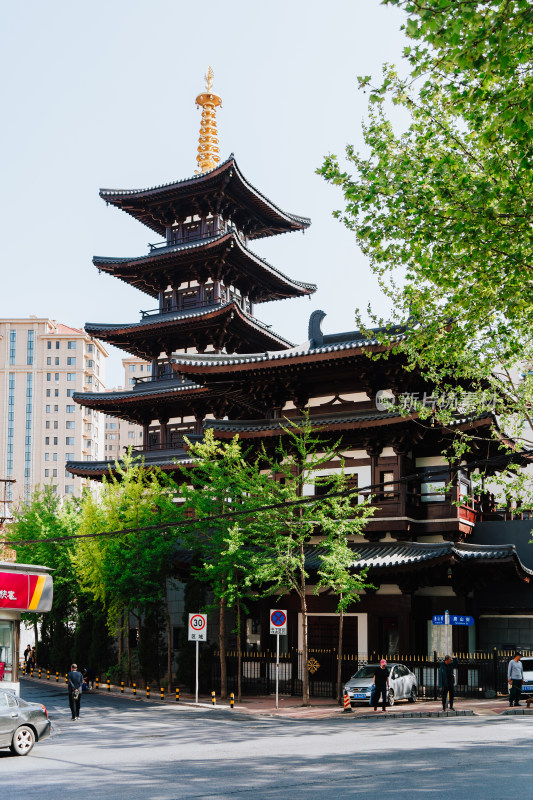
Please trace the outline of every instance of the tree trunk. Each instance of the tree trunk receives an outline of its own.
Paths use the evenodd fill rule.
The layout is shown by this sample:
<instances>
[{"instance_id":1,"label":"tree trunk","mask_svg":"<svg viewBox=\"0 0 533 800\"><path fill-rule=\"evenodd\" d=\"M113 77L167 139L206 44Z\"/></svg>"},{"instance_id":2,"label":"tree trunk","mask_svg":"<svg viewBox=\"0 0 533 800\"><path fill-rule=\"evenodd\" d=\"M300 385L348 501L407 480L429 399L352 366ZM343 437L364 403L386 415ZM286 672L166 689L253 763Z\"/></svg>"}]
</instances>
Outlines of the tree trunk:
<instances>
[{"instance_id":1,"label":"tree trunk","mask_svg":"<svg viewBox=\"0 0 533 800\"><path fill-rule=\"evenodd\" d=\"M119 618L118 627L118 662L119 668L121 665L122 656L123 648L123 614L121 614Z\"/></svg>"},{"instance_id":2,"label":"tree trunk","mask_svg":"<svg viewBox=\"0 0 533 800\"><path fill-rule=\"evenodd\" d=\"M241 616L240 601L237 597L237 652L238 660L237 665L238 669L237 680L237 701L240 705L242 696L242 658L241 635Z\"/></svg>"},{"instance_id":3,"label":"tree trunk","mask_svg":"<svg viewBox=\"0 0 533 800\"><path fill-rule=\"evenodd\" d=\"M172 634L171 621L168 603L168 585L165 578L163 595L164 597L164 608L167 638L167 657L168 693L172 692Z\"/></svg>"},{"instance_id":4,"label":"tree trunk","mask_svg":"<svg viewBox=\"0 0 533 800\"><path fill-rule=\"evenodd\" d=\"M303 634L302 657L302 706L309 706L309 683L308 660L308 627L307 606L305 592L300 595L301 601L302 624Z\"/></svg>"},{"instance_id":5,"label":"tree trunk","mask_svg":"<svg viewBox=\"0 0 533 800\"><path fill-rule=\"evenodd\" d=\"M127 659L127 672L128 686L132 686L131 660L131 648L129 631L130 627L130 616L129 611L126 611L126 637Z\"/></svg>"},{"instance_id":6,"label":"tree trunk","mask_svg":"<svg viewBox=\"0 0 533 800\"><path fill-rule=\"evenodd\" d=\"M337 701L339 705L343 705L342 669L343 647L343 634L344 612L342 606L339 615L339 625L338 648L337 675ZM340 595L340 599L342 602L342 592Z\"/></svg>"},{"instance_id":7,"label":"tree trunk","mask_svg":"<svg viewBox=\"0 0 533 800\"><path fill-rule=\"evenodd\" d=\"M225 602L222 597L219 602L219 641L220 663L220 693L221 699L225 699L227 696L227 676L226 653L225 617Z\"/></svg>"}]
</instances>

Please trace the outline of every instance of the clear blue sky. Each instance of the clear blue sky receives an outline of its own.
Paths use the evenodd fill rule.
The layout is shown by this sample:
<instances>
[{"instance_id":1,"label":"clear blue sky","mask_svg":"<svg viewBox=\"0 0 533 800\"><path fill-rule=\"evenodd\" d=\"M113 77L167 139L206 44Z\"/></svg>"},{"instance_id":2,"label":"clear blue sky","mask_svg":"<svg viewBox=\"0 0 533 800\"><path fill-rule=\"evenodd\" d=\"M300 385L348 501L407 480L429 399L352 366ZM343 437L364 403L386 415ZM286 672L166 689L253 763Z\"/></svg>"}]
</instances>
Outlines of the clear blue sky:
<instances>
[{"instance_id":1,"label":"clear blue sky","mask_svg":"<svg viewBox=\"0 0 533 800\"><path fill-rule=\"evenodd\" d=\"M158 236L117 209L107 208L98 195L99 188L142 188L193 175L200 118L194 103L209 63L215 71L214 89L224 100L217 118L222 159L233 152L246 177L283 209L313 219L309 230L253 243L253 250L296 279L320 285L313 298L277 302L257 307L257 315L295 343L305 341L310 311L321 307L328 315L322 328L327 332L354 329L354 308L377 300L378 288L352 236L330 213L342 204L340 194L314 173L326 152L341 153L348 142L361 146L361 128L368 96L357 90L356 75L380 73L382 62L400 63L405 41L400 31L403 14L374 0L271 0L267 4L244 1L190 3L179 0L93 0L89 3L56 0L4 3L0 46L3 122L0 133L2 210L2 288L0 316L48 316L76 328L90 322L137 322L139 310L153 307L154 301L119 281L98 273L91 261L93 255L140 256ZM108 372L108 385L120 383L119 356L115 350Z\"/></svg>"}]
</instances>

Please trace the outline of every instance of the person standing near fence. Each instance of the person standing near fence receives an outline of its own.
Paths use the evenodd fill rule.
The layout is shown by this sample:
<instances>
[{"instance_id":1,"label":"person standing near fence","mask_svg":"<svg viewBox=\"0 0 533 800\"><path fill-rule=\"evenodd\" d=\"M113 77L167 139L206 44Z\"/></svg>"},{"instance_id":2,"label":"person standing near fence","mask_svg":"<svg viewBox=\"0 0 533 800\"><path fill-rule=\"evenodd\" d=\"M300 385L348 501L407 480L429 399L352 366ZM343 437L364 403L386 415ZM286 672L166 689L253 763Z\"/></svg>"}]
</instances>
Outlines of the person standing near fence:
<instances>
[{"instance_id":1,"label":"person standing near fence","mask_svg":"<svg viewBox=\"0 0 533 800\"><path fill-rule=\"evenodd\" d=\"M514 656L510 661L508 667L508 682L510 687L509 696L509 706L521 706L520 702L523 680L523 666L520 661L521 657L521 652L516 652Z\"/></svg>"},{"instance_id":2,"label":"person standing near fence","mask_svg":"<svg viewBox=\"0 0 533 800\"><path fill-rule=\"evenodd\" d=\"M454 664L451 655L446 655L444 660L441 664L439 670L439 683L441 690L442 703L443 707L443 711L446 711L448 697L450 710L454 711L454 687L455 683Z\"/></svg>"},{"instance_id":3,"label":"person standing near fence","mask_svg":"<svg viewBox=\"0 0 533 800\"><path fill-rule=\"evenodd\" d=\"M374 686L373 699L374 711L377 712L377 708L380 696L382 696L382 711L386 712L386 707L389 684L389 671L387 668L387 664L385 659L380 660L380 666L375 671L373 681Z\"/></svg>"}]
</instances>

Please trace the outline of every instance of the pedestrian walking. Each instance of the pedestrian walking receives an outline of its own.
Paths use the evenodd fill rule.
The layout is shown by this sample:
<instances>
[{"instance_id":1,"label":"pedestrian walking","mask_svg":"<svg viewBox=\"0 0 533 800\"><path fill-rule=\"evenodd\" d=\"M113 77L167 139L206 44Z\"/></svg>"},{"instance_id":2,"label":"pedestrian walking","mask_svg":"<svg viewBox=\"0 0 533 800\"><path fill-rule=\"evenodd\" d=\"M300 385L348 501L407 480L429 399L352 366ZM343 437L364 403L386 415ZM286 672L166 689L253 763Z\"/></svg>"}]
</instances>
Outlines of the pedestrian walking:
<instances>
[{"instance_id":1,"label":"pedestrian walking","mask_svg":"<svg viewBox=\"0 0 533 800\"><path fill-rule=\"evenodd\" d=\"M85 670L85 681L88 689L94 689L94 686L96 675L95 669L89 666Z\"/></svg>"},{"instance_id":2,"label":"pedestrian walking","mask_svg":"<svg viewBox=\"0 0 533 800\"><path fill-rule=\"evenodd\" d=\"M72 715L72 720L79 719L83 677L82 673L77 670L77 665L72 663L71 670L67 676L67 680L69 700L69 704Z\"/></svg>"},{"instance_id":3,"label":"pedestrian walking","mask_svg":"<svg viewBox=\"0 0 533 800\"><path fill-rule=\"evenodd\" d=\"M29 674L30 670L29 665L29 661L31 653L31 646L28 644L25 650L23 655L24 661L24 670L25 674Z\"/></svg>"},{"instance_id":4,"label":"pedestrian walking","mask_svg":"<svg viewBox=\"0 0 533 800\"><path fill-rule=\"evenodd\" d=\"M379 667L375 670L373 680L374 687L373 698L374 711L377 712L377 708L380 696L382 697L382 711L386 713L386 705L388 697L389 681L389 671L387 667L387 663L385 659L381 659Z\"/></svg>"},{"instance_id":5,"label":"pedestrian walking","mask_svg":"<svg viewBox=\"0 0 533 800\"><path fill-rule=\"evenodd\" d=\"M443 711L446 711L448 699L449 697L449 704L450 710L454 710L454 691L455 679L454 668L457 664L456 659L454 664L454 661L450 655L446 655L444 660L441 664L439 670L439 685L441 689L441 694Z\"/></svg>"},{"instance_id":6,"label":"pedestrian walking","mask_svg":"<svg viewBox=\"0 0 533 800\"><path fill-rule=\"evenodd\" d=\"M517 651L509 662L508 669L508 682L510 687L509 696L509 706L521 706L520 702L523 680L523 666L520 661L521 657L521 653Z\"/></svg>"}]
</instances>

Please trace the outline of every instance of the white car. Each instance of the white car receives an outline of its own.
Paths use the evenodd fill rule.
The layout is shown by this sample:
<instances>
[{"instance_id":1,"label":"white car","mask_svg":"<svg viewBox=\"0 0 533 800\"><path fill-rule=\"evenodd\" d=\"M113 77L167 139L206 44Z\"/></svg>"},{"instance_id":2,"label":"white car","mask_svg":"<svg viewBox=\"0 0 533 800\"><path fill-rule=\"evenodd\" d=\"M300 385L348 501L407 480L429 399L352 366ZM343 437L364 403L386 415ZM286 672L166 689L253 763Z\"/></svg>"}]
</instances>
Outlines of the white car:
<instances>
[{"instance_id":1,"label":"white car","mask_svg":"<svg viewBox=\"0 0 533 800\"><path fill-rule=\"evenodd\" d=\"M389 687L387 703L391 707L395 701L405 699L412 703L416 702L418 690L416 677L405 665L394 663L386 665L389 672ZM375 670L380 668L380 664L367 664L359 669L345 684L344 691L348 694L351 705L358 703L364 703L369 704Z\"/></svg>"},{"instance_id":2,"label":"white car","mask_svg":"<svg viewBox=\"0 0 533 800\"><path fill-rule=\"evenodd\" d=\"M533 658L526 657L521 659L521 663L523 668L523 678L522 693L528 695L533 695Z\"/></svg>"}]
</instances>

